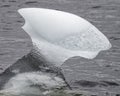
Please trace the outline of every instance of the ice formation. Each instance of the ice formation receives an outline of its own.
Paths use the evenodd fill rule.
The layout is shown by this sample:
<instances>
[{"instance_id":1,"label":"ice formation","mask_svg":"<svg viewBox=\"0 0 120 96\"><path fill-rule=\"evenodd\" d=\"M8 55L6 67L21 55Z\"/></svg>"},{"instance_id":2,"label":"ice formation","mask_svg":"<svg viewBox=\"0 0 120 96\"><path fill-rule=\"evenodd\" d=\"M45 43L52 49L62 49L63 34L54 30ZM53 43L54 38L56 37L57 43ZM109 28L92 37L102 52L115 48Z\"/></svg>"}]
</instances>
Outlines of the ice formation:
<instances>
[{"instance_id":1,"label":"ice formation","mask_svg":"<svg viewBox=\"0 0 120 96\"><path fill-rule=\"evenodd\" d=\"M14 94L12 95L10 96L14 96L13 95L15 96L18 95L16 96L21 96L21 95L23 96L23 94L26 96L37 96L41 94L41 95L47 93L47 92L52 90L56 88L60 88L66 86L65 82L60 78L56 76L45 73L39 72L28 72L24 73L18 74L10 79L4 86L2 90L0 90L0 94L3 94L1 93L6 94ZM8 95L4 95L6 96Z\"/></svg>"},{"instance_id":2,"label":"ice formation","mask_svg":"<svg viewBox=\"0 0 120 96\"><path fill-rule=\"evenodd\" d=\"M60 66L64 61L71 57L76 56L80 56L88 59L92 59L96 57L99 52L103 50L107 50L112 47L108 39L93 25L84 19L76 15L70 13L54 10L50 9L38 8L23 8L18 10L18 12L22 15L25 20L25 24L24 24L23 28L30 36L35 47L36 45L38 49L40 54L45 58L45 60L56 65L56 66Z\"/></svg>"}]
</instances>

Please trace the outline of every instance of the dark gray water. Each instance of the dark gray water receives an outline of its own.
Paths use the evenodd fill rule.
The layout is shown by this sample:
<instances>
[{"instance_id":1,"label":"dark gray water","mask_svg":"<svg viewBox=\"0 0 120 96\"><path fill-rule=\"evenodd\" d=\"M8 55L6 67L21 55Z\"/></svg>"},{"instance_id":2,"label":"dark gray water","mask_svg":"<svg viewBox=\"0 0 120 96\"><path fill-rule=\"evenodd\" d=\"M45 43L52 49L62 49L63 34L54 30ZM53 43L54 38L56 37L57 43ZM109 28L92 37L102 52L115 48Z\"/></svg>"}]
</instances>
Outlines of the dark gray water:
<instances>
[{"instance_id":1,"label":"dark gray water","mask_svg":"<svg viewBox=\"0 0 120 96\"><path fill-rule=\"evenodd\" d=\"M99 29L106 35L112 44L113 47L110 50L102 52L94 59L93 60L89 60L82 58L73 58L65 62L62 67L63 73L67 81L71 86L74 89L79 89L97 94L101 96L106 96L110 94L112 94L109 96L120 96L115 94L120 94L120 0L0 0L0 71L1 73L7 68L13 64L19 64L19 68L22 63L26 66L25 64L26 60L19 63L14 63L19 59L23 56L28 53L32 47L31 41L29 37L21 28L21 27L24 23L23 19L17 12L18 9L24 7L35 7L50 8L58 10L70 12L78 15L86 19L96 26ZM8 78L14 75L15 74L11 74L7 71L8 73L3 74L0 78L0 82L2 82ZM26 70L36 70L38 69L31 67L25 69ZM22 72L22 68L24 69L25 67L21 67Z\"/></svg>"}]
</instances>

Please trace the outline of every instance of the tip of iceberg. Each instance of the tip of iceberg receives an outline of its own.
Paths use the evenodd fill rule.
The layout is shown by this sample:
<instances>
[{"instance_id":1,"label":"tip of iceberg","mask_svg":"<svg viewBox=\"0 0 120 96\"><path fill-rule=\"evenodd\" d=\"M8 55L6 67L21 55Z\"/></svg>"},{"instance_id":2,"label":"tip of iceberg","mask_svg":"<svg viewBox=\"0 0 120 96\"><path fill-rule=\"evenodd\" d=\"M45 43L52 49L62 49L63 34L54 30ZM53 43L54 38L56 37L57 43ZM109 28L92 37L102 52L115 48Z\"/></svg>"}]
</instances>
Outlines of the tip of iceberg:
<instances>
[{"instance_id":1,"label":"tip of iceberg","mask_svg":"<svg viewBox=\"0 0 120 96\"><path fill-rule=\"evenodd\" d=\"M33 42L33 44L37 46L39 51L37 51L45 57L48 61L53 62L58 64L71 57L75 56L79 56L90 59L95 58L99 52L103 50L109 50L107 49L111 48L111 44L105 35L96 28L96 27L86 20L76 15L69 13L66 12L49 9L39 8L23 8L18 10L18 12L22 15L25 20L25 24L24 24L23 28L30 36Z\"/></svg>"}]
</instances>

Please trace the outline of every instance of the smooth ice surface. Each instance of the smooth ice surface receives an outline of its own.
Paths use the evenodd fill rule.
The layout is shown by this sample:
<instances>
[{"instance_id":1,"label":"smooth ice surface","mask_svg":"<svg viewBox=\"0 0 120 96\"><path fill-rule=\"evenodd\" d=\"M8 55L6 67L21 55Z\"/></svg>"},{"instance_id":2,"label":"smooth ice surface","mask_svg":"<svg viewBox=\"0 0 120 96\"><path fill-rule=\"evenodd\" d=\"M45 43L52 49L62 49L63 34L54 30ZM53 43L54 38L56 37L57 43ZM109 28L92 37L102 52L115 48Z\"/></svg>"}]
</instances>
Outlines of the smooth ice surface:
<instances>
[{"instance_id":1,"label":"smooth ice surface","mask_svg":"<svg viewBox=\"0 0 120 96\"><path fill-rule=\"evenodd\" d=\"M17 11L23 16L25 20L25 24L23 27L23 28L30 36L34 44L41 50L40 52L48 61L59 64L60 63L62 63L67 59L74 56L79 56L90 59L95 58L100 51L109 49L111 46L111 45L108 39L94 26L90 23L84 19L76 15L70 13L59 11L49 9L37 8L23 8ZM56 58L56 60L53 59Z\"/></svg>"}]
</instances>

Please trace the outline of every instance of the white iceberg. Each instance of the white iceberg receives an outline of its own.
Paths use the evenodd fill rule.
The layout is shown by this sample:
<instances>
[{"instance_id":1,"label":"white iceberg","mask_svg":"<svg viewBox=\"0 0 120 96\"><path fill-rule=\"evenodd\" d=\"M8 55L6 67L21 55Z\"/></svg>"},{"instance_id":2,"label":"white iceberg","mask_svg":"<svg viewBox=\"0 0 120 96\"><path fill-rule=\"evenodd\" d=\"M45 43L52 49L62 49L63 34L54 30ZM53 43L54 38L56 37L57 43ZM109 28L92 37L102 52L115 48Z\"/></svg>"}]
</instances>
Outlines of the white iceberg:
<instances>
[{"instance_id":1,"label":"white iceberg","mask_svg":"<svg viewBox=\"0 0 120 96\"><path fill-rule=\"evenodd\" d=\"M38 8L22 8L17 11L22 15L25 20L25 23L23 27L22 27L30 36L32 40L33 44L33 45L37 47L37 52L49 63L53 64L58 67L62 65L64 61L71 57L78 56L80 56L88 59L92 59L96 57L99 52L103 50L107 50L112 47L108 39L93 25L84 19L76 15L70 13L54 10L50 9Z\"/></svg>"}]
</instances>

